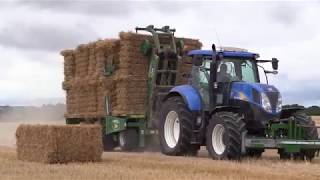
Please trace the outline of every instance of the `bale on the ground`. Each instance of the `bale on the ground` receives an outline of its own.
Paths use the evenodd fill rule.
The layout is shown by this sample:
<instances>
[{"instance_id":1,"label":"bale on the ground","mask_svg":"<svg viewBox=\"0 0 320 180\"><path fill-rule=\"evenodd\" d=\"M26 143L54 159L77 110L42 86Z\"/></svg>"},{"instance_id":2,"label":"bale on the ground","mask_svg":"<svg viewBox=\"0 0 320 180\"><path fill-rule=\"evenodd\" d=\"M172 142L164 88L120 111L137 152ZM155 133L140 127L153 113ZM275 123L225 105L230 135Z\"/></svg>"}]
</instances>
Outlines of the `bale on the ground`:
<instances>
[{"instance_id":1,"label":"bale on the ground","mask_svg":"<svg viewBox=\"0 0 320 180\"><path fill-rule=\"evenodd\" d=\"M20 125L17 129L16 134L17 156L19 160L38 162L49 163L85 162L91 162L100 161L103 152L102 139L102 134L101 126L97 125Z\"/></svg>"}]
</instances>

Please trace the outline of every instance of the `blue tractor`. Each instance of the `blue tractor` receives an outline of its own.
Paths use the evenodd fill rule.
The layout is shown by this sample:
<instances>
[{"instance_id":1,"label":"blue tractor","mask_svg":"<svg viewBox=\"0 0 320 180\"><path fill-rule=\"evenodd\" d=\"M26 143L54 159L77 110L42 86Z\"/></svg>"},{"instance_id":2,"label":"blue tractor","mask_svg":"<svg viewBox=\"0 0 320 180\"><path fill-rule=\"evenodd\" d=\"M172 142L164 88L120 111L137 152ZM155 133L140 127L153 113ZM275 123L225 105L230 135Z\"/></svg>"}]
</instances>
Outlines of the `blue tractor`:
<instances>
[{"instance_id":1,"label":"blue tractor","mask_svg":"<svg viewBox=\"0 0 320 180\"><path fill-rule=\"evenodd\" d=\"M152 144L159 144L162 152L167 155L180 155L193 156L197 154L201 146L206 146L212 159L239 159L246 156L253 157L260 157L265 149L277 149L281 159L297 159L312 160L320 149L317 128L311 118L304 113L302 109L297 107L283 108L281 95L278 89L271 85L261 83L258 68L261 67L267 79L267 73L277 74L278 60L274 58L270 60L260 60L258 54L245 51L241 49L230 49L216 50L214 43L211 50L193 50L187 53L192 58L191 62L184 60L184 42L174 36L175 30L167 26L156 28L151 25L144 28L136 28L136 31L146 31L152 34L152 39L145 39L141 45L141 53L149 57L149 67L147 84L148 90L148 101L145 114L114 117L110 113L101 119L105 132L103 140L106 150L114 150L118 145L122 151L133 151L140 148L145 148ZM183 76L188 80L188 84L178 85L177 81L181 63L192 63L192 70ZM262 63L271 63L274 71L267 71L262 67ZM106 111L110 112L108 104L108 98L106 98Z\"/></svg>"},{"instance_id":2,"label":"blue tractor","mask_svg":"<svg viewBox=\"0 0 320 180\"><path fill-rule=\"evenodd\" d=\"M159 117L159 137L162 153L169 155L196 155L201 145L205 146L213 159L239 159L244 156L255 157L260 157L265 149L277 149L281 159L303 159L312 160L315 156L320 147L317 128L312 120L299 108L282 108L282 99L279 90L274 86L260 82L258 67L260 66L265 73L277 74L278 61L275 57L270 60L259 60L259 55L239 49L233 50L216 50L214 43L211 50L193 50L187 53L192 59L192 71L187 77L190 83L173 87L163 100ZM259 64L271 62L274 71L267 71Z\"/></svg>"}]
</instances>

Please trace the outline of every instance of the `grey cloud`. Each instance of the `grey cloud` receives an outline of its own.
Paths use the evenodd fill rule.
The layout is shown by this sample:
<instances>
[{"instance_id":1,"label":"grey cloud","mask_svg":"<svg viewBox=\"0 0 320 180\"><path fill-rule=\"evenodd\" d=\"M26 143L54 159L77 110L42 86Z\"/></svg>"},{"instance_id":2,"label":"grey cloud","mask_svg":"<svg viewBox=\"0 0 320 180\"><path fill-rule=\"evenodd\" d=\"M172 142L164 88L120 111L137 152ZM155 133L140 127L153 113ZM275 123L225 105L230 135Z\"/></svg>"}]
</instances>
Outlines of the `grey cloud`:
<instances>
[{"instance_id":1,"label":"grey cloud","mask_svg":"<svg viewBox=\"0 0 320 180\"><path fill-rule=\"evenodd\" d=\"M301 6L298 5L302 5L304 4L299 4L299 2L293 3L289 3L288 2L284 3L276 4L274 8L271 10L270 14L272 19L275 21L288 26L293 25L298 21L300 13L301 13Z\"/></svg>"},{"instance_id":2,"label":"grey cloud","mask_svg":"<svg viewBox=\"0 0 320 180\"><path fill-rule=\"evenodd\" d=\"M155 1L151 2L131 1L83 1L79 0L77 1L71 0L64 1L19 1L18 3L23 6L33 8L45 10L58 11L66 13L74 13L95 15L112 16L121 17L125 17L132 14L136 12L142 12L148 10L153 10L166 13L175 13L186 9L189 7L193 7L189 5L194 3L190 2L167 2Z\"/></svg>"},{"instance_id":3,"label":"grey cloud","mask_svg":"<svg viewBox=\"0 0 320 180\"><path fill-rule=\"evenodd\" d=\"M19 4L28 7L43 10L57 11L67 13L75 13L84 14L97 15L118 16L126 16L134 12L134 5L142 5L142 3L136 2L132 2L110 1L77 1L68 0L64 1L19 1Z\"/></svg>"},{"instance_id":4,"label":"grey cloud","mask_svg":"<svg viewBox=\"0 0 320 180\"><path fill-rule=\"evenodd\" d=\"M87 25L77 25L80 27L67 27L59 26L52 24L48 25L40 24L25 24L16 22L8 25L0 30L0 45L24 49L40 50L53 51L60 50L64 48L68 48L73 47L77 44L93 39L94 34L91 30Z\"/></svg>"},{"instance_id":5,"label":"grey cloud","mask_svg":"<svg viewBox=\"0 0 320 180\"><path fill-rule=\"evenodd\" d=\"M149 2L150 7L151 7L156 10L160 12L172 14L172 13L176 13L190 8L190 7L194 7L193 8L198 5L203 5L203 2L196 3L194 2L179 2L161 1L158 1L154 2ZM212 4L213 3L209 4L212 5Z\"/></svg>"}]
</instances>

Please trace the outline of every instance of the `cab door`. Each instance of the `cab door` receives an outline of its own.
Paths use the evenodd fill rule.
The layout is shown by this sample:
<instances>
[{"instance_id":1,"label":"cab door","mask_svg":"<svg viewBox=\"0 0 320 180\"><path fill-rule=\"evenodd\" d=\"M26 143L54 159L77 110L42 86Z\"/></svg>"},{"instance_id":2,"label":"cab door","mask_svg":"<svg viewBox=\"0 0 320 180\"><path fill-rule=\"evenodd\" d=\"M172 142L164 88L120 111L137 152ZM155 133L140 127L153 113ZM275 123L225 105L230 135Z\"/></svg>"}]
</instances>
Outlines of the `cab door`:
<instances>
[{"instance_id":1,"label":"cab door","mask_svg":"<svg viewBox=\"0 0 320 180\"><path fill-rule=\"evenodd\" d=\"M235 65L233 61L223 60L221 60L217 62L217 68L216 73L217 71L216 78L216 82L214 82L213 92L214 98L216 102L215 105L218 106L225 106L229 105L230 90L231 90L232 81L237 80L237 77Z\"/></svg>"},{"instance_id":2,"label":"cab door","mask_svg":"<svg viewBox=\"0 0 320 180\"><path fill-rule=\"evenodd\" d=\"M210 64L211 60L206 57L202 57L202 65L198 66L194 66L192 67L191 78L191 85L195 88L196 88L200 95L203 103L204 110L207 110L209 107L209 99L210 101L209 92L209 86L210 68Z\"/></svg>"}]
</instances>

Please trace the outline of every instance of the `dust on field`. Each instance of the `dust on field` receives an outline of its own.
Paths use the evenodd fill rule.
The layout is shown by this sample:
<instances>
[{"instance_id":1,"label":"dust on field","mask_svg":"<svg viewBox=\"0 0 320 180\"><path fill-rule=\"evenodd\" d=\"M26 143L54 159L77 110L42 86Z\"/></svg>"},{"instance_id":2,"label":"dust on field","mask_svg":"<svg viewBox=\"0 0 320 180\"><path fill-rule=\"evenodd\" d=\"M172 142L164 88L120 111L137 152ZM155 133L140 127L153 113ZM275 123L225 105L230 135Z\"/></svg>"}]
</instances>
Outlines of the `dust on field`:
<instances>
[{"instance_id":1,"label":"dust on field","mask_svg":"<svg viewBox=\"0 0 320 180\"><path fill-rule=\"evenodd\" d=\"M17 128L19 125L24 123L31 124L63 124L66 122L59 120L61 121L26 121L8 122L1 122L0 120L0 146L15 147L15 132ZM320 126L320 116L313 116L312 118L315 122L317 126Z\"/></svg>"},{"instance_id":2,"label":"dust on field","mask_svg":"<svg viewBox=\"0 0 320 180\"><path fill-rule=\"evenodd\" d=\"M64 124L64 121L24 121L6 122L1 122L0 120L0 146L15 147L16 141L15 134L17 127L21 124L60 124Z\"/></svg>"},{"instance_id":3,"label":"dust on field","mask_svg":"<svg viewBox=\"0 0 320 180\"><path fill-rule=\"evenodd\" d=\"M153 179L157 180L170 179L262 179L280 179L284 180L307 179L320 179L320 164L319 159L311 163L307 162L280 161L275 157L266 157L260 160L251 159L247 159L240 162L224 161L215 161L207 158L195 157L173 157L161 155L160 153L122 153L118 152L104 153L102 162L98 163L80 163L58 164L51 165L18 161L14 149L6 149L0 148L0 179L83 179Z\"/></svg>"},{"instance_id":4,"label":"dust on field","mask_svg":"<svg viewBox=\"0 0 320 180\"><path fill-rule=\"evenodd\" d=\"M320 126L320 116L312 116L313 121L315 122L317 126Z\"/></svg>"},{"instance_id":5,"label":"dust on field","mask_svg":"<svg viewBox=\"0 0 320 180\"><path fill-rule=\"evenodd\" d=\"M202 151L198 157L179 157L165 156L159 153L124 153L118 152L104 153L101 163L76 163L48 165L44 164L25 162L17 160L15 149L6 147L0 147L0 179L90 179L162 179L251 179L280 179L284 180L307 179L320 179L320 159L316 159L312 163L295 161L281 161L277 155L276 151L268 151L264 153L262 159L246 159L240 162L224 161L216 161L209 159L206 152ZM9 123L0 122L0 145L8 145L14 148L15 140L15 132L18 125L25 122L15 122ZM44 121L32 122L34 124L44 123L48 124L49 122ZM320 117L312 117L318 122L320 122ZM56 122L50 122L61 124L61 120Z\"/></svg>"}]
</instances>

